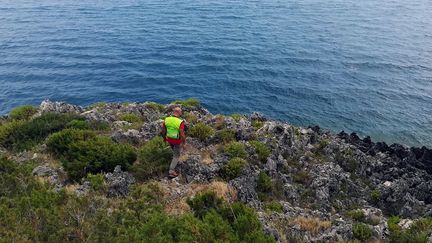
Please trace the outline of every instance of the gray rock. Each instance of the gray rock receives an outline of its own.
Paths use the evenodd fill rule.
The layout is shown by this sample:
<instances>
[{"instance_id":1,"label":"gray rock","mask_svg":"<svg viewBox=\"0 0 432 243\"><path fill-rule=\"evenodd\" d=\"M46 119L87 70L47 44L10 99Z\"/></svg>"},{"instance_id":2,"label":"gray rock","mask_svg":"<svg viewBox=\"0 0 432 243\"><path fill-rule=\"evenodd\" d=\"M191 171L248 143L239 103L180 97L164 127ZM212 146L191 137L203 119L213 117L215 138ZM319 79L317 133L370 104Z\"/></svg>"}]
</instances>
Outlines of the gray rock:
<instances>
[{"instance_id":1,"label":"gray rock","mask_svg":"<svg viewBox=\"0 0 432 243\"><path fill-rule=\"evenodd\" d=\"M118 130L112 133L111 137L113 141L118 142L116 143L121 143L126 142L124 143L129 143L137 145L143 140L143 137L141 133L137 130L133 129L130 129L126 131Z\"/></svg>"},{"instance_id":2,"label":"gray rock","mask_svg":"<svg viewBox=\"0 0 432 243\"><path fill-rule=\"evenodd\" d=\"M129 186L134 183L135 183L135 179L131 174L127 172L123 172L121 169L121 166L117 165L114 170L113 173L107 173L104 178L107 185L107 197L126 197L129 191Z\"/></svg>"},{"instance_id":3,"label":"gray rock","mask_svg":"<svg viewBox=\"0 0 432 243\"><path fill-rule=\"evenodd\" d=\"M68 104L64 102L54 102L47 100L46 100L41 103L39 109L41 114L42 113L54 112L59 113L72 113L79 114L84 111L82 107L69 104Z\"/></svg>"},{"instance_id":4,"label":"gray rock","mask_svg":"<svg viewBox=\"0 0 432 243\"><path fill-rule=\"evenodd\" d=\"M83 184L78 186L75 191L75 194L79 196L83 196L88 194L90 192L91 188L91 183L88 181L84 181Z\"/></svg>"}]
</instances>

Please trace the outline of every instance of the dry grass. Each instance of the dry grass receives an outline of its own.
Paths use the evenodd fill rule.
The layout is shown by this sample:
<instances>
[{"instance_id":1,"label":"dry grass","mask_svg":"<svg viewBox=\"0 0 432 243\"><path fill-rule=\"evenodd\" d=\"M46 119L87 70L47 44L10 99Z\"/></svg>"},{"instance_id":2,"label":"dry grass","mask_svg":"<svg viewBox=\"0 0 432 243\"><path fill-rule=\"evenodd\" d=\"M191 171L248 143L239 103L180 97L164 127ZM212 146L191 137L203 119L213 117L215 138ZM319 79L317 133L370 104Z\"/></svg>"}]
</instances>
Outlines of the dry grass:
<instances>
[{"instance_id":1,"label":"dry grass","mask_svg":"<svg viewBox=\"0 0 432 243\"><path fill-rule=\"evenodd\" d=\"M326 220L322 220L318 218L308 218L301 216L298 217L293 220L293 223L298 225L300 226L302 230L309 232L313 235L316 235L323 230L325 230L331 227L331 222Z\"/></svg>"},{"instance_id":2,"label":"dry grass","mask_svg":"<svg viewBox=\"0 0 432 243\"><path fill-rule=\"evenodd\" d=\"M214 126L216 129L220 129L224 127L225 123L225 117L222 115L217 115L215 119Z\"/></svg>"},{"instance_id":3,"label":"dry grass","mask_svg":"<svg viewBox=\"0 0 432 243\"><path fill-rule=\"evenodd\" d=\"M168 182L160 185L166 195L165 198L164 208L167 213L175 215L182 214L190 211L190 206L186 203L186 199L195 195L201 192L208 191L214 191L218 197L222 197L225 201L230 202L237 200L237 192L230 186L226 183L221 181L215 181L211 183L207 184L194 183L190 184L180 185L174 182L170 182L166 181Z\"/></svg>"}]
</instances>

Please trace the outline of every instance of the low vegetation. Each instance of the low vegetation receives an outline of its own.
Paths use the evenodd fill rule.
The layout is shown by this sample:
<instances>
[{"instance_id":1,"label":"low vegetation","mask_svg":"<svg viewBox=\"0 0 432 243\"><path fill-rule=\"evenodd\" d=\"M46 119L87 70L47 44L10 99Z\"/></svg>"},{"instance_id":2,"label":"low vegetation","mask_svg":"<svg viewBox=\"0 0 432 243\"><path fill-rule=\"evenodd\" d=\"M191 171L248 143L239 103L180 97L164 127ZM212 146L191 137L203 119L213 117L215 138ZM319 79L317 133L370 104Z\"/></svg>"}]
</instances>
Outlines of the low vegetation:
<instances>
[{"instance_id":1,"label":"low vegetation","mask_svg":"<svg viewBox=\"0 0 432 243\"><path fill-rule=\"evenodd\" d=\"M221 142L225 144L230 142L235 141L235 131L231 129L225 129L227 128L220 130L216 132L216 138Z\"/></svg>"},{"instance_id":2,"label":"low vegetation","mask_svg":"<svg viewBox=\"0 0 432 243\"><path fill-rule=\"evenodd\" d=\"M221 169L221 173L223 177L227 180L231 180L239 176L242 171L246 165L247 163L244 159L236 157L237 158L233 158Z\"/></svg>"},{"instance_id":3,"label":"low vegetation","mask_svg":"<svg viewBox=\"0 0 432 243\"><path fill-rule=\"evenodd\" d=\"M192 98L187 98L189 99L181 100L177 100L172 103L177 104L187 107L191 107L198 106L200 105L200 101L198 99Z\"/></svg>"},{"instance_id":4,"label":"low vegetation","mask_svg":"<svg viewBox=\"0 0 432 243\"><path fill-rule=\"evenodd\" d=\"M368 225L363 223L356 223L352 225L352 230L354 238L362 241L366 241L372 238L373 233L371 228L372 227Z\"/></svg>"},{"instance_id":5,"label":"low vegetation","mask_svg":"<svg viewBox=\"0 0 432 243\"><path fill-rule=\"evenodd\" d=\"M253 141L249 141L250 144L254 149L258 156L258 160L262 162L266 162L268 157L271 153L270 149L264 144L256 140L251 140Z\"/></svg>"},{"instance_id":6,"label":"low vegetation","mask_svg":"<svg viewBox=\"0 0 432 243\"><path fill-rule=\"evenodd\" d=\"M231 142L226 145L225 144L224 150L225 154L232 158L237 157L242 158L246 158L247 154L245 150L245 145L239 142Z\"/></svg>"},{"instance_id":7,"label":"low vegetation","mask_svg":"<svg viewBox=\"0 0 432 243\"><path fill-rule=\"evenodd\" d=\"M132 146L127 144L118 144L113 142L109 137L101 136L96 136L94 132L85 130L67 129L50 136L47 141L48 150L50 151L61 160L65 170L68 174L70 179L76 181L84 177L89 173L109 172L113 170L117 164L125 168L132 164L136 159L136 155Z\"/></svg>"},{"instance_id":8,"label":"low vegetation","mask_svg":"<svg viewBox=\"0 0 432 243\"><path fill-rule=\"evenodd\" d=\"M122 113L124 114L120 114L118 118L119 120L124 121L131 123L137 123L142 122L142 118L139 116L135 114L131 113Z\"/></svg>"},{"instance_id":9,"label":"low vegetation","mask_svg":"<svg viewBox=\"0 0 432 243\"><path fill-rule=\"evenodd\" d=\"M162 137L156 137L144 144L141 148L138 153L138 161L130 168L136 178L140 180L144 180L159 175L168 171L169 166L172 159L172 151L168 145L164 141Z\"/></svg>"},{"instance_id":10,"label":"low vegetation","mask_svg":"<svg viewBox=\"0 0 432 243\"><path fill-rule=\"evenodd\" d=\"M411 242L426 243L428 242L428 238L432 233L432 217L426 218L421 218L414 221L411 226L407 229L403 229L399 226L400 218L396 216L389 218L387 223L389 228L390 234L390 242L400 243Z\"/></svg>"},{"instance_id":11,"label":"low vegetation","mask_svg":"<svg viewBox=\"0 0 432 243\"><path fill-rule=\"evenodd\" d=\"M204 141L209 138L213 136L215 133L214 129L209 126L201 122L196 124L190 128L189 129L187 133L189 136L197 138L202 141Z\"/></svg>"},{"instance_id":12,"label":"low vegetation","mask_svg":"<svg viewBox=\"0 0 432 243\"><path fill-rule=\"evenodd\" d=\"M25 105L13 109L9 114L9 118L13 120L26 120L30 119L33 115L37 113L38 109L36 107L29 105Z\"/></svg>"}]
</instances>

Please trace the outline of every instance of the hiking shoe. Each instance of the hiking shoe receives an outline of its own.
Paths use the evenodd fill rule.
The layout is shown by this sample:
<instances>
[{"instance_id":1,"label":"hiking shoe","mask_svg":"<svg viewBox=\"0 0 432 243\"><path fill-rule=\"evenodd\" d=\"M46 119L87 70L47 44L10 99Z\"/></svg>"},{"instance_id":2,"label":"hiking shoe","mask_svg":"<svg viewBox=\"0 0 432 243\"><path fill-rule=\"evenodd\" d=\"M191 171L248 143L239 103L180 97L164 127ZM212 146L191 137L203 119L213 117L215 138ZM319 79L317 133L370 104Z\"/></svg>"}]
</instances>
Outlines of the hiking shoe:
<instances>
[{"instance_id":1,"label":"hiking shoe","mask_svg":"<svg viewBox=\"0 0 432 243\"><path fill-rule=\"evenodd\" d=\"M170 178L174 178L178 176L178 173L175 171L171 171L170 173L169 171L169 176Z\"/></svg>"}]
</instances>

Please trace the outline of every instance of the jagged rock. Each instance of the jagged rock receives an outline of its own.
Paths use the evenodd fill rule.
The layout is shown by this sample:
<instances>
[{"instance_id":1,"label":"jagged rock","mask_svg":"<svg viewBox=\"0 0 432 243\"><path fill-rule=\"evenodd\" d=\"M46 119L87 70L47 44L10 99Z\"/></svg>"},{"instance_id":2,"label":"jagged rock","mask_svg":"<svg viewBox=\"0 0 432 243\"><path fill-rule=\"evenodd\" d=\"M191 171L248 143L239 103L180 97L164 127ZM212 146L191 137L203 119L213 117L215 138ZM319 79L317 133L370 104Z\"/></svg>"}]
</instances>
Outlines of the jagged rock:
<instances>
[{"instance_id":1,"label":"jagged rock","mask_svg":"<svg viewBox=\"0 0 432 243\"><path fill-rule=\"evenodd\" d=\"M104 178L107 185L108 190L107 191L107 197L122 197L127 196L129 190L129 186L134 183L135 183L135 179L131 174L127 172L123 172L121 169L121 166L117 165L114 170L113 173L107 173Z\"/></svg>"},{"instance_id":2,"label":"jagged rock","mask_svg":"<svg viewBox=\"0 0 432 243\"><path fill-rule=\"evenodd\" d=\"M112 125L114 128L119 129L123 128L123 127L132 125L133 124L126 121L114 121Z\"/></svg>"},{"instance_id":3,"label":"jagged rock","mask_svg":"<svg viewBox=\"0 0 432 243\"><path fill-rule=\"evenodd\" d=\"M208 165L203 163L200 155L190 155L186 161L180 163L177 168L181 175L185 177L188 183L195 182L209 182L213 180L217 175L220 168L219 163L213 163Z\"/></svg>"},{"instance_id":4,"label":"jagged rock","mask_svg":"<svg viewBox=\"0 0 432 243\"><path fill-rule=\"evenodd\" d=\"M78 114L82 112L83 112L83 108L79 106L72 105L64 102L53 102L48 100L44 100L40 105L39 109L40 113L56 112L57 113L74 113Z\"/></svg>"},{"instance_id":5,"label":"jagged rock","mask_svg":"<svg viewBox=\"0 0 432 243\"><path fill-rule=\"evenodd\" d=\"M119 130L115 131L111 136L112 140L116 142L120 143L124 142L133 144L137 145L141 142L143 137L139 131L134 129L130 129L126 131Z\"/></svg>"},{"instance_id":6,"label":"jagged rock","mask_svg":"<svg viewBox=\"0 0 432 243\"><path fill-rule=\"evenodd\" d=\"M78 186L75 190L75 194L79 196L83 196L88 194L90 192L91 188L91 183L88 181L84 181L82 185Z\"/></svg>"},{"instance_id":7,"label":"jagged rock","mask_svg":"<svg viewBox=\"0 0 432 243\"><path fill-rule=\"evenodd\" d=\"M235 188L238 193L238 196L239 200L254 208L260 208L263 204L259 201L257 193L255 188L257 183L258 174L253 173L250 169L245 169L243 173L243 176L241 176L230 181L229 184Z\"/></svg>"},{"instance_id":8,"label":"jagged rock","mask_svg":"<svg viewBox=\"0 0 432 243\"><path fill-rule=\"evenodd\" d=\"M146 123L141 127L140 132L141 138L145 141L152 139L152 138L161 134L161 128L162 120L157 120L152 122Z\"/></svg>"},{"instance_id":9,"label":"jagged rock","mask_svg":"<svg viewBox=\"0 0 432 243\"><path fill-rule=\"evenodd\" d=\"M53 185L63 186L62 185L63 183L60 178L59 173L58 171L52 168L47 164L46 164L35 167L32 172L32 174L33 176L44 177L48 178L48 181Z\"/></svg>"},{"instance_id":10,"label":"jagged rock","mask_svg":"<svg viewBox=\"0 0 432 243\"><path fill-rule=\"evenodd\" d=\"M250 117L251 120L255 120L265 122L263 121L267 121L267 118L261 113L257 112L253 112Z\"/></svg>"}]
</instances>

